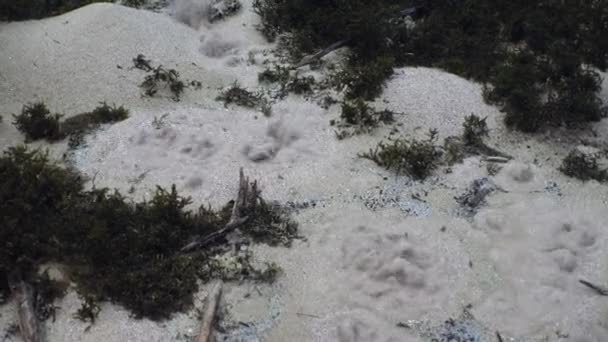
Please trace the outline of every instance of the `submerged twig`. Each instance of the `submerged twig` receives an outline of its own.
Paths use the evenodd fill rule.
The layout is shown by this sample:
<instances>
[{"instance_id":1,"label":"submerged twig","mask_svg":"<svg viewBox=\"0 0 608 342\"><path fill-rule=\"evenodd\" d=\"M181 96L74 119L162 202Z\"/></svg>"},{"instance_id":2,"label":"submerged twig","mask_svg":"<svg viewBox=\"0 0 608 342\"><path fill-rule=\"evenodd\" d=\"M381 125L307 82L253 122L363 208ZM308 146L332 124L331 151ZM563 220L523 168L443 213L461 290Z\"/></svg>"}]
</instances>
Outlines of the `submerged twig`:
<instances>
[{"instance_id":1,"label":"submerged twig","mask_svg":"<svg viewBox=\"0 0 608 342\"><path fill-rule=\"evenodd\" d=\"M503 163L508 163L511 158L502 157L498 156L490 156L483 158L483 159L488 162Z\"/></svg>"},{"instance_id":2,"label":"submerged twig","mask_svg":"<svg viewBox=\"0 0 608 342\"><path fill-rule=\"evenodd\" d=\"M254 206L258 196L257 185L257 181L250 183L248 178L244 176L243 170L241 168L239 178L239 187L236 199L234 203L231 216L229 221L224 228L202 237L197 238L192 242L185 246L179 251L182 253L187 253L202 247L218 238L227 234L243 224L248 220L248 217L243 215L246 209Z\"/></svg>"},{"instance_id":3,"label":"submerged twig","mask_svg":"<svg viewBox=\"0 0 608 342\"><path fill-rule=\"evenodd\" d=\"M598 285L593 284L587 281L581 279L579 282L584 285L595 291L598 294L604 296L608 296L608 289L605 288Z\"/></svg>"},{"instance_id":4,"label":"submerged twig","mask_svg":"<svg viewBox=\"0 0 608 342\"><path fill-rule=\"evenodd\" d=\"M201 324L198 337L196 338L195 342L208 342L213 341L212 337L213 327L217 310L221 298L223 282L219 280L208 295L206 299L205 311L204 312L201 320Z\"/></svg>"},{"instance_id":5,"label":"submerged twig","mask_svg":"<svg viewBox=\"0 0 608 342\"><path fill-rule=\"evenodd\" d=\"M504 341L500 333L501 332L496 331L496 335L498 342L504 342Z\"/></svg>"},{"instance_id":6,"label":"submerged twig","mask_svg":"<svg viewBox=\"0 0 608 342\"><path fill-rule=\"evenodd\" d=\"M293 66L293 69L296 69L314 62L321 59L324 56L328 54L333 51L345 46L349 43L349 39L345 40L341 40L332 44L324 49L314 54L305 56L297 64Z\"/></svg>"},{"instance_id":7,"label":"submerged twig","mask_svg":"<svg viewBox=\"0 0 608 342\"><path fill-rule=\"evenodd\" d=\"M25 342L42 342L44 340L40 324L35 310L34 295L34 291L33 287L22 279L18 275L12 280L11 287L11 291L15 294L17 306L18 306L19 326L20 334Z\"/></svg>"}]
</instances>

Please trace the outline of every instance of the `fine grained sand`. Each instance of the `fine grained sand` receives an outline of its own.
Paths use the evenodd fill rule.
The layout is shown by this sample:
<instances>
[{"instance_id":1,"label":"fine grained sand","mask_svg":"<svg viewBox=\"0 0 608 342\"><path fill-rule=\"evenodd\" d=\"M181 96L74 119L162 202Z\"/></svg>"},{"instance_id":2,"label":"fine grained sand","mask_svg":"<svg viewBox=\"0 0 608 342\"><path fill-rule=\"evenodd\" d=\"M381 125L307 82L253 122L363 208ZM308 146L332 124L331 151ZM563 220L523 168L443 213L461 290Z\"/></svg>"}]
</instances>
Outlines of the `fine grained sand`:
<instances>
[{"instance_id":1,"label":"fine grained sand","mask_svg":"<svg viewBox=\"0 0 608 342\"><path fill-rule=\"evenodd\" d=\"M459 133L464 116L472 113L487 118L492 132L488 143L515 156L492 180L502 190L492 193L475 215L464 215L453 198L465 192L473 180L488 176L485 163L473 156L450 170L440 169L424 184L393 175L356 156L387 136L391 128L380 128L376 132L339 141L328 121L339 117L337 106L326 110L297 96L275 103L270 119L256 112L235 107L226 108L214 100L219 88L236 81L253 88L268 46L254 28L258 20L246 1L244 10L237 16L213 25L190 19L191 28L164 15L107 4L91 5L56 18L0 25L0 109L6 120L0 126L0 146L5 147L23 141L6 114L18 112L24 103L40 98L53 109L71 115L90 109L100 101L126 105L133 113L128 120L103 128L87 138L86 145L68 158L98 186L117 188L137 199L147 198L156 185L175 185L199 204L221 205L234 196L239 167L260 181L266 199L310 203L310 207L293 213L306 240L296 242L292 248L255 247L256 259L277 262L285 272L274 286L231 285L226 294L224 306L226 322L245 322L224 339L255 341L405 341L446 340L447 318L474 341L495 341L495 331L520 341L608 341L607 307L603 299L577 282L581 279L608 285L605 224L608 220L606 187L595 182L584 183L564 177L555 168L578 138L602 147L608 137L608 121L595 125L596 135L559 132L530 137L505 130L497 109L482 102L481 86L442 71L423 68L398 69L376 104L397 111L400 134L420 137L431 128L438 128L441 138ZM72 292L61 302L56 322L47 324L49 341L187 341L195 332L198 324L194 311L161 323L131 319L123 308L105 303L98 321L89 329L71 316L81 304ZM155 62L178 70L184 78L202 81L203 90L188 89L178 104L167 98L144 99L138 86L145 74L131 67L131 59L141 52ZM12 304L0 308L0 331L16 320ZM58 157L66 150L63 143L50 147ZM162 127L154 127L153 120L167 114ZM195 300L198 307L205 295L204 287ZM401 321L412 328L398 327Z\"/></svg>"}]
</instances>

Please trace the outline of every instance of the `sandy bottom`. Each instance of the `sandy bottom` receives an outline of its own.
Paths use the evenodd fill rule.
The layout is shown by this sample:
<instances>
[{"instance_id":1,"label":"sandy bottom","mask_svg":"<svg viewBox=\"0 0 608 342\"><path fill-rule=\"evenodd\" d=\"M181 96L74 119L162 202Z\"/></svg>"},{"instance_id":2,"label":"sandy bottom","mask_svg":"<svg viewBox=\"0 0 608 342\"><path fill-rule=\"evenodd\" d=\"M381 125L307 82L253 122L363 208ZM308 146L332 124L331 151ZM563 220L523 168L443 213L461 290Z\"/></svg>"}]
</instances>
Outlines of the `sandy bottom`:
<instances>
[{"instance_id":1,"label":"sandy bottom","mask_svg":"<svg viewBox=\"0 0 608 342\"><path fill-rule=\"evenodd\" d=\"M6 120L0 125L0 147L5 148L24 140L10 123L9 113L17 113L25 102L44 100L53 110L72 115L92 108L100 101L126 105L133 112L128 120L103 128L88 137L85 146L65 158L101 186L116 188L136 199L148 198L156 185L175 185L198 204L220 205L234 197L239 167L260 181L265 199L309 205L292 213L306 239L289 248L255 247L258 260L278 262L284 272L275 285L230 284L223 302L225 341L454 341L455 336L473 341L496 341L495 332L517 341L608 341L607 302L579 283L579 278L608 285L607 187L594 182L583 183L564 177L556 169L569 147L582 141L604 148L608 138L608 120L597 124L591 133L554 132L539 136L526 136L505 130L499 110L483 102L480 85L432 68L399 68L376 104L399 112L396 127L403 136L419 136L436 127L442 137L459 134L464 117L472 113L487 118L492 132L488 143L515 156L497 175L489 177L485 162L475 156L449 169L443 167L422 184L387 172L356 156L386 138L392 127L383 127L370 134L339 141L328 121L339 116L338 106L326 110L300 97L290 97L275 104L270 118L249 109L226 107L214 100L220 89L236 80L248 87L257 87L257 75L271 47L254 29L258 20L247 1L240 15L212 25L188 18L189 27L165 15L107 4L95 4L55 18L0 25L0 111ZM56 322L47 322L48 341L190 341L198 326L194 310L161 323L131 319L125 309L106 303L97 322L90 328L72 317L81 303L73 292L60 302ZM131 59L141 52L157 63L177 69L184 78L202 81L201 90L188 89L180 103L166 98L142 98L138 86L145 74L132 67ZM465 192L472 182L487 176L498 188L477 212L463 212L454 198ZM13 303L0 307L0 333L16 320ZM65 152L65 143L49 147L58 158ZM199 308L206 292L202 286L195 303ZM164 117L162 126L153 124L154 119ZM5 340L19 341L18 335Z\"/></svg>"}]
</instances>

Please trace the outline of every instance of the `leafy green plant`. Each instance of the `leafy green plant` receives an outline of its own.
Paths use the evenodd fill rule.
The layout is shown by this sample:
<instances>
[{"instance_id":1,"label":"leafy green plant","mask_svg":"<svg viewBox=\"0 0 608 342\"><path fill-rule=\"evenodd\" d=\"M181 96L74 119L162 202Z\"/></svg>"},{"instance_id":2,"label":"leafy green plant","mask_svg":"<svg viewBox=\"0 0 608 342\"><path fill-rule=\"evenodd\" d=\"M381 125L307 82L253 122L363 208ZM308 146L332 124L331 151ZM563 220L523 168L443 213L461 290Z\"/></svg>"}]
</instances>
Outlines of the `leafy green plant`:
<instances>
[{"instance_id":1,"label":"leafy green plant","mask_svg":"<svg viewBox=\"0 0 608 342\"><path fill-rule=\"evenodd\" d=\"M18 130L25 134L27 140L31 141L43 139L51 141L61 140L64 137L60 129L60 118L63 116L59 114L51 114L51 113L43 102L39 102L31 104L25 105L22 110L21 114L13 116L15 120L14 123Z\"/></svg>"},{"instance_id":2,"label":"leafy green plant","mask_svg":"<svg viewBox=\"0 0 608 342\"><path fill-rule=\"evenodd\" d=\"M226 226L230 218L232 203L219 210L203 207L194 212L186 209L192 200L179 195L174 185L169 191L159 187L150 200L138 203L128 200L119 193L103 189L84 190L83 178L78 174L52 163L46 154L37 150L31 151L24 147L8 148L0 162L0 213L4 221L0 234L0 280L4 280L15 270L22 271L26 280L31 280L42 262L53 262L65 265L84 300L83 308L76 315L93 322L98 311L97 302L107 300L123 305L136 316L157 319L167 318L173 313L184 310L192 304L192 294L197 290L197 280L203 277L201 270L210 260L232 248L225 238L218 238L207 244L199 251L183 253L182 249L198 236L206 236ZM296 225L275 208L267 205L255 191L256 204L245 213L247 220L242 224L241 231L245 238L274 245L288 245L297 235ZM258 279L269 272L250 268L246 279ZM5 283L0 283L0 293L5 297L9 290Z\"/></svg>"},{"instance_id":3,"label":"leafy green plant","mask_svg":"<svg viewBox=\"0 0 608 342\"><path fill-rule=\"evenodd\" d=\"M371 150L367 153L361 154L360 157L372 160L380 166L390 170L395 170L397 173L404 172L415 179L422 180L426 178L439 166L441 154L435 145L437 133L436 131L431 130L428 139L424 140L415 140L397 139L393 140L389 143L380 142L376 148Z\"/></svg>"}]
</instances>

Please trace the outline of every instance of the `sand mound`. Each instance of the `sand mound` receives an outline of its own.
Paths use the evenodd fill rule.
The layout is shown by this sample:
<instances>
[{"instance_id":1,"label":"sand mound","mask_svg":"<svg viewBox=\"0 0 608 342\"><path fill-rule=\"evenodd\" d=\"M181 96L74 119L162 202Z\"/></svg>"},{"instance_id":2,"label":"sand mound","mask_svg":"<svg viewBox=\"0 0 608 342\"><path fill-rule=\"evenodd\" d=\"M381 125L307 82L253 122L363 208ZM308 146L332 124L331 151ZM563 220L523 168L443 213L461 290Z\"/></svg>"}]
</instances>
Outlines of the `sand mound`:
<instances>
[{"instance_id":1,"label":"sand mound","mask_svg":"<svg viewBox=\"0 0 608 342\"><path fill-rule=\"evenodd\" d=\"M426 134L429 129L437 129L441 138L461 134L461 128L465 117L472 114L482 117L488 117L487 122L490 129L494 129L500 126L500 114L496 108L485 103L482 94L482 86L455 75L438 70L426 68L405 68L396 70L391 80L387 84L380 101L385 102L386 107L405 115L398 120L404 123L404 132L408 135L414 134L422 136Z\"/></svg>"}]
</instances>

